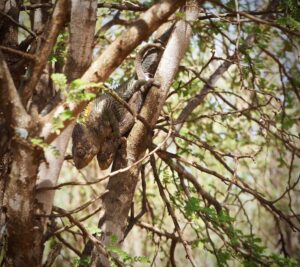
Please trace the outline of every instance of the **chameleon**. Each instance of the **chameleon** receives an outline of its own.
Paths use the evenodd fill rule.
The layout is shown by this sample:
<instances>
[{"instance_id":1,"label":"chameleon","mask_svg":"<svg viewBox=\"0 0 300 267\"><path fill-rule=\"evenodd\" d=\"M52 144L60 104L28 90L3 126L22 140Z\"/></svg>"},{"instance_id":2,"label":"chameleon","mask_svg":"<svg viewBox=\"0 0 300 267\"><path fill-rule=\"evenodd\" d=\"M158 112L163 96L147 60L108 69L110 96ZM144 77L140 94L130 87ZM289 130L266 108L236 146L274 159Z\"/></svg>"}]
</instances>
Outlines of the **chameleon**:
<instances>
[{"instance_id":1,"label":"chameleon","mask_svg":"<svg viewBox=\"0 0 300 267\"><path fill-rule=\"evenodd\" d=\"M108 92L98 97L88 105L84 112L83 117L86 121L83 123L76 123L72 135L73 144L72 149L73 160L75 164L76 168L80 169L86 166L91 161L94 156L98 154L97 159L101 169L107 169L112 160L113 153L124 139L125 138L121 138L120 125L126 111L125 107L120 103L111 95ZM137 79L135 78L131 79L127 82L117 87L115 91L122 100L128 101L135 92L143 87L148 89L153 83L153 79L149 77L143 72L142 65L142 57L139 51L135 64L138 71ZM147 45L147 48L152 47L158 47L158 45ZM141 53L145 53L147 49L142 49ZM109 138L112 133L114 138L109 140Z\"/></svg>"},{"instance_id":2,"label":"chameleon","mask_svg":"<svg viewBox=\"0 0 300 267\"><path fill-rule=\"evenodd\" d=\"M161 44L151 43L152 44L147 44L137 53L135 63L136 75L138 80L143 81L150 81L147 85L142 86L140 91L144 96L149 89L149 85L154 85L159 87L159 85L154 82L152 78L153 76L150 72L146 72L152 69L148 67L152 64L153 66L153 61L158 59L153 57L164 50ZM107 139L105 141L102 145L97 157L98 164L101 170L107 169L111 164L114 158L116 152L119 145L126 146L126 138L122 137L121 138L115 136ZM124 117L120 124L120 132L122 136L133 126L134 120L131 114L126 114L132 117L129 118L125 116ZM141 107L142 103L142 99L138 99L138 95L135 99L135 108L138 112ZM143 55L148 54L150 50L151 51L156 53L151 53L152 58L149 59L149 56L143 57ZM158 64L157 61L156 68ZM140 92L136 92L137 94Z\"/></svg>"},{"instance_id":3,"label":"chameleon","mask_svg":"<svg viewBox=\"0 0 300 267\"><path fill-rule=\"evenodd\" d=\"M88 105L84 113L86 120L84 124L78 122L75 126L72 135L73 146L72 147L72 155L76 168L80 169L84 167L97 155L97 159L100 169L107 169L111 163L119 146L126 144L126 138L122 137L130 130L134 123L134 118L118 101L108 94L103 94ZM134 108L137 112L141 108L144 96L149 88L153 85L160 86L154 83L153 77L163 52L163 47L166 43L172 30L171 26L167 31L163 32L160 37L155 40L153 44L146 44L137 54L135 62L136 73L136 77L121 85L116 89L116 93L125 101L133 102Z\"/></svg>"}]
</instances>

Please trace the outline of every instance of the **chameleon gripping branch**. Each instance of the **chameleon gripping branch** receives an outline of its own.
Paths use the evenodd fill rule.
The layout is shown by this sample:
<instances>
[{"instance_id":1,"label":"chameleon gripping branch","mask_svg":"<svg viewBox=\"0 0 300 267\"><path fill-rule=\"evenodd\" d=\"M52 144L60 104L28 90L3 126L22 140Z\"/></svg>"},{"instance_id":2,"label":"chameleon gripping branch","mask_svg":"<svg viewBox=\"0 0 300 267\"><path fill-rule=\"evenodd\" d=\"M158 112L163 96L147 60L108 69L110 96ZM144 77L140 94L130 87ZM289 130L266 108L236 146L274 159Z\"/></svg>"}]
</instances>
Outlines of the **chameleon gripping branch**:
<instances>
[{"instance_id":1,"label":"chameleon gripping branch","mask_svg":"<svg viewBox=\"0 0 300 267\"><path fill-rule=\"evenodd\" d=\"M97 159L101 169L107 169L113 160L114 153L122 142L126 141L121 137L120 128L120 121L121 123L127 111L124 106L115 99L112 95L105 93L97 98L88 105L84 113L85 123L77 123L74 128L72 135L73 144L72 151L73 159L76 167L80 169L84 167L92 160L94 156L98 154ZM136 59L135 63L137 70L137 78L132 78L127 82L117 87L116 92L122 100L127 101L131 98L134 93L142 88L146 91L152 86L154 80L145 74L142 67L143 54L150 48L155 47L159 47L160 50L162 46L155 44L150 44L146 46L146 49L140 50Z\"/></svg>"},{"instance_id":2,"label":"chameleon gripping branch","mask_svg":"<svg viewBox=\"0 0 300 267\"><path fill-rule=\"evenodd\" d=\"M124 106L115 99L110 94L104 94L89 104L86 110L86 124L81 124L77 123L74 128L72 136L73 144L72 150L73 160L78 169L85 167L93 158L96 154L100 169L107 169L113 161L116 152L119 146L127 141L123 136L131 129L134 123L134 118L127 111ZM163 52L163 46L165 46L173 29L173 24L160 35L156 39L153 44L146 44L137 54L135 62L137 77L132 78L126 83L121 85L116 89L116 93L125 101L129 100L133 103L134 109L137 113L142 106L143 100L148 90L154 82L153 78Z\"/></svg>"}]
</instances>

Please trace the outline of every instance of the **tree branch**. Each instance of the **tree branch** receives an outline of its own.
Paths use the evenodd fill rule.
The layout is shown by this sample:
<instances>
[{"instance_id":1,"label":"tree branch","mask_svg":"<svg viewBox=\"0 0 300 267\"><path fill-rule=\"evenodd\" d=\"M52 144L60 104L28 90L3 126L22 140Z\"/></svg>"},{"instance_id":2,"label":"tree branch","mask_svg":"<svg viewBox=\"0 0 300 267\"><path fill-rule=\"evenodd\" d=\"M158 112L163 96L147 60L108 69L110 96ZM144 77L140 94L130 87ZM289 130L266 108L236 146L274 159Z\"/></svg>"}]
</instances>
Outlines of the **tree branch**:
<instances>
[{"instance_id":1,"label":"tree branch","mask_svg":"<svg viewBox=\"0 0 300 267\"><path fill-rule=\"evenodd\" d=\"M37 58L33 55L28 53L23 52L19 50L4 46L0 45L0 49L3 51L10 53L15 54L28 59L31 60L35 61L36 59Z\"/></svg>"},{"instance_id":2,"label":"tree branch","mask_svg":"<svg viewBox=\"0 0 300 267\"><path fill-rule=\"evenodd\" d=\"M172 160L165 151L161 150L160 149L157 153L157 154L163 161L173 169L186 178L187 180L191 182L197 191L199 195L201 195L203 199L207 200L208 203L213 205L218 213L220 213L222 209L222 207L220 203L206 191L202 187L197 180L195 176L194 176L190 173L180 164L173 161Z\"/></svg>"},{"instance_id":3,"label":"tree branch","mask_svg":"<svg viewBox=\"0 0 300 267\"><path fill-rule=\"evenodd\" d=\"M131 3L127 2L129 3L122 4L98 3L98 8L102 8L115 9L122 11L145 11L149 8L145 6L140 4L139 5L135 5Z\"/></svg>"},{"instance_id":4,"label":"tree branch","mask_svg":"<svg viewBox=\"0 0 300 267\"><path fill-rule=\"evenodd\" d=\"M154 178L157 184L161 198L165 204L174 224L176 230L180 240L186 252L186 256L189 260L191 264L195 267L196 265L193 258L192 258L190 249L186 241L184 240L182 232L175 214L174 210L173 210L171 205L167 198L166 194L165 194L163 186L159 178L155 163L155 159L154 156L151 156L150 161L153 172Z\"/></svg>"},{"instance_id":5,"label":"tree branch","mask_svg":"<svg viewBox=\"0 0 300 267\"><path fill-rule=\"evenodd\" d=\"M33 91L37 84L44 68L48 60L49 56L56 41L58 35L67 17L66 15L68 10L68 0L58 0L56 5L50 22L43 36L44 39L40 49L36 52L35 56L37 60L34 64L32 69L30 78L27 82L22 92L22 100L25 105L32 95Z\"/></svg>"},{"instance_id":6,"label":"tree branch","mask_svg":"<svg viewBox=\"0 0 300 267\"><path fill-rule=\"evenodd\" d=\"M141 42L149 37L161 24L167 20L172 13L180 6L184 4L185 0L162 0L162 1L154 5L144 13L134 22L130 28L126 31L110 45L102 53L85 73L82 77L82 80L89 82L98 82L105 81L109 76L131 52ZM75 117L81 113L87 104L87 102L82 102L78 103L75 103L69 106L74 115L74 118L64 121L64 127L62 131L71 123L74 121ZM57 134L51 132L51 124L48 122L52 120L50 116L45 123L42 133L46 143L51 143L57 136ZM63 104L56 109L60 111L66 109ZM53 112L52 116L57 113Z\"/></svg>"},{"instance_id":7,"label":"tree branch","mask_svg":"<svg viewBox=\"0 0 300 267\"><path fill-rule=\"evenodd\" d=\"M26 128L30 120L30 116L27 113L23 106L20 98L12 78L9 70L3 56L2 52L0 50L0 87L1 91L0 98L0 109L4 114L5 118L9 121L12 126L20 128Z\"/></svg>"}]
</instances>

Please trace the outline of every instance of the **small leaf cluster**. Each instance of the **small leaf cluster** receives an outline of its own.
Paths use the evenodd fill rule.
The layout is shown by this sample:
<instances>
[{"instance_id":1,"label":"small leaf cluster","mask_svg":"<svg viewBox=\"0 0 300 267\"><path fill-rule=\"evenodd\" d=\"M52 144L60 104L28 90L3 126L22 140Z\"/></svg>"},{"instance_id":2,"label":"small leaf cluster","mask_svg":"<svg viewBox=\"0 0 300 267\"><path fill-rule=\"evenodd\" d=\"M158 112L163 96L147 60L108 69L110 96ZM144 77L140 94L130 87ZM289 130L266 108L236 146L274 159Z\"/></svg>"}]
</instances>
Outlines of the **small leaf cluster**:
<instances>
[{"instance_id":1,"label":"small leaf cluster","mask_svg":"<svg viewBox=\"0 0 300 267\"><path fill-rule=\"evenodd\" d=\"M60 89L67 101L67 102L88 101L92 100L96 97L96 93L87 92L86 89L93 87L94 84L86 82L80 79L77 79L71 82L69 86L68 87L67 80L67 79L65 75L61 73L55 73L51 75L51 77L55 85Z\"/></svg>"},{"instance_id":2,"label":"small leaf cluster","mask_svg":"<svg viewBox=\"0 0 300 267\"><path fill-rule=\"evenodd\" d=\"M73 258L72 264L73 263L74 266L89 266L91 258L90 260L90 257L86 256L81 257L83 258L77 258L79 257Z\"/></svg>"},{"instance_id":3,"label":"small leaf cluster","mask_svg":"<svg viewBox=\"0 0 300 267\"><path fill-rule=\"evenodd\" d=\"M43 139L39 138L31 138L30 140L32 144L41 148L44 150L48 150L56 157L58 157L60 155L59 151L55 146L51 145L48 144L43 141Z\"/></svg>"},{"instance_id":4,"label":"small leaf cluster","mask_svg":"<svg viewBox=\"0 0 300 267\"><path fill-rule=\"evenodd\" d=\"M65 98L67 103L73 102L84 101L89 101L95 98L97 94L85 91L87 88L96 87L101 87L101 82L100 84L88 83L79 79L73 81L68 85L66 76L61 73L55 73L51 75L51 77L54 83L60 90ZM54 117L52 121L52 132L59 133L64 126L64 122L75 117L72 111L68 109L66 109L57 115L59 116Z\"/></svg>"},{"instance_id":5,"label":"small leaf cluster","mask_svg":"<svg viewBox=\"0 0 300 267\"><path fill-rule=\"evenodd\" d=\"M150 263L150 261L147 257L143 256L131 256L126 252L117 246L117 244L118 238L114 235L112 235L111 239L111 243L107 248L108 252L113 253L117 255L119 260L127 266L135 266L132 264L137 263ZM116 266L114 262L113 258L110 258L112 266Z\"/></svg>"},{"instance_id":6,"label":"small leaf cluster","mask_svg":"<svg viewBox=\"0 0 300 267\"><path fill-rule=\"evenodd\" d=\"M206 207L202 207L199 199L195 197L191 197L186 203L184 208L186 215L195 222L195 217L202 213L204 219L212 224L215 229L221 229L224 233L223 239L225 242L225 234L228 239L225 243L225 247L222 247L214 251L217 260L218 266L228 266L228 261L234 258L239 259L245 267L256 267L261 266L261 263L266 263L270 266L296 266L297 262L291 258L287 258L275 253L268 253L267 248L262 243L262 239L252 234L247 234L233 226L235 222L235 219L231 217L227 211L223 211L218 213L212 208ZM201 238L203 239L194 242L193 247L203 244L206 249L210 242L209 238ZM198 229L201 231L202 227Z\"/></svg>"}]
</instances>

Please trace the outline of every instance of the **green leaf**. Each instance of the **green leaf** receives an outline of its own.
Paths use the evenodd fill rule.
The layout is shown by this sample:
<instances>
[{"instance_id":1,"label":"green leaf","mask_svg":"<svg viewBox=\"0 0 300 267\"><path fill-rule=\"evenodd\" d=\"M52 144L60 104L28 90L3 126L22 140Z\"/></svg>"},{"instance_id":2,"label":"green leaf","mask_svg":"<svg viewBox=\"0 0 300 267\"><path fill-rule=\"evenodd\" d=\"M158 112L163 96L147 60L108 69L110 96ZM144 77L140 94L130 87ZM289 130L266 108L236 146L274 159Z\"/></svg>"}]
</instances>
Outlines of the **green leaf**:
<instances>
[{"instance_id":1,"label":"green leaf","mask_svg":"<svg viewBox=\"0 0 300 267\"><path fill-rule=\"evenodd\" d=\"M30 140L32 144L38 146L42 148L44 148L48 147L48 143L47 145L43 140L44 139L38 138L31 138Z\"/></svg>"},{"instance_id":2,"label":"green leaf","mask_svg":"<svg viewBox=\"0 0 300 267\"><path fill-rule=\"evenodd\" d=\"M60 114L60 118L63 120L71 119L73 116L73 112L70 110L66 110L61 113Z\"/></svg>"},{"instance_id":3,"label":"green leaf","mask_svg":"<svg viewBox=\"0 0 300 267\"><path fill-rule=\"evenodd\" d=\"M222 266L226 266L227 262L230 258L231 256L229 252L227 251L222 251L217 253L218 261L219 265Z\"/></svg>"},{"instance_id":4,"label":"green leaf","mask_svg":"<svg viewBox=\"0 0 300 267\"><path fill-rule=\"evenodd\" d=\"M77 258L79 257L73 258L73 265L78 266L89 266L90 262L90 257L86 256L81 257L83 258Z\"/></svg>"},{"instance_id":5,"label":"green leaf","mask_svg":"<svg viewBox=\"0 0 300 267\"><path fill-rule=\"evenodd\" d=\"M151 262L149 258L145 256L135 256L134 259L135 262L146 263L150 263Z\"/></svg>"},{"instance_id":6,"label":"green leaf","mask_svg":"<svg viewBox=\"0 0 300 267\"><path fill-rule=\"evenodd\" d=\"M258 267L258 266L254 261L250 260L244 260L243 262L243 266L246 267Z\"/></svg>"},{"instance_id":7,"label":"green leaf","mask_svg":"<svg viewBox=\"0 0 300 267\"><path fill-rule=\"evenodd\" d=\"M88 84L89 83L80 79L75 79L77 80L73 80L70 84L70 90L78 90L85 89Z\"/></svg>"},{"instance_id":8,"label":"green leaf","mask_svg":"<svg viewBox=\"0 0 300 267\"><path fill-rule=\"evenodd\" d=\"M45 151L45 150L49 150L55 157L58 157L60 154L59 150L54 146L52 145L50 145L44 142L44 140L40 138L31 138L30 141L32 144L37 146L41 148Z\"/></svg>"},{"instance_id":9,"label":"green leaf","mask_svg":"<svg viewBox=\"0 0 300 267\"><path fill-rule=\"evenodd\" d=\"M55 84L62 90L66 90L67 86L67 79L65 75L61 73L55 73L51 75L51 79L53 80L54 84Z\"/></svg>"},{"instance_id":10,"label":"green leaf","mask_svg":"<svg viewBox=\"0 0 300 267\"><path fill-rule=\"evenodd\" d=\"M87 227L87 230L92 234L96 236L100 236L100 235L102 232L102 230L95 225L91 225L93 226Z\"/></svg>"},{"instance_id":11,"label":"green leaf","mask_svg":"<svg viewBox=\"0 0 300 267\"><path fill-rule=\"evenodd\" d=\"M89 83L80 79L75 79L77 80L72 81L70 85L70 89L68 93L67 97L69 101L88 101L94 99L96 96L96 94L94 93L84 91L88 88L94 87L98 87L102 85L102 83L97 84L93 83Z\"/></svg>"},{"instance_id":12,"label":"green leaf","mask_svg":"<svg viewBox=\"0 0 300 267\"><path fill-rule=\"evenodd\" d=\"M64 128L64 121L68 120L72 118L73 118L73 112L69 110L65 110L58 115L58 116L53 118L52 123L52 132L54 132L58 134L60 131L60 129Z\"/></svg>"},{"instance_id":13,"label":"green leaf","mask_svg":"<svg viewBox=\"0 0 300 267\"><path fill-rule=\"evenodd\" d=\"M297 121L289 116L285 116L283 122L282 127L283 125L284 130L285 128L286 130L291 128L296 122Z\"/></svg>"},{"instance_id":14,"label":"green leaf","mask_svg":"<svg viewBox=\"0 0 300 267\"><path fill-rule=\"evenodd\" d=\"M111 239L111 244L116 244L118 240L118 237L117 236L113 234L110 239Z\"/></svg>"},{"instance_id":15,"label":"green leaf","mask_svg":"<svg viewBox=\"0 0 300 267\"><path fill-rule=\"evenodd\" d=\"M108 246L107 248L109 252L117 254L119 258L122 262L131 264L136 262L145 263L150 263L150 261L147 257L143 256L133 256L135 257L130 256L127 252L124 251L120 248L116 246Z\"/></svg>"},{"instance_id":16,"label":"green leaf","mask_svg":"<svg viewBox=\"0 0 300 267\"><path fill-rule=\"evenodd\" d=\"M192 197L186 202L185 209L185 210L188 216L190 216L194 213L200 210L200 202L198 198Z\"/></svg>"},{"instance_id":17,"label":"green leaf","mask_svg":"<svg viewBox=\"0 0 300 267\"><path fill-rule=\"evenodd\" d=\"M288 17L284 17L277 19L277 22L279 25L286 26L293 29L294 30L300 30L300 23L290 16L286 16Z\"/></svg>"},{"instance_id":18,"label":"green leaf","mask_svg":"<svg viewBox=\"0 0 300 267\"><path fill-rule=\"evenodd\" d=\"M109 252L114 253L118 255L121 261L125 262L130 260L131 257L129 256L130 255L118 247L114 246L108 246L107 248Z\"/></svg>"}]
</instances>

